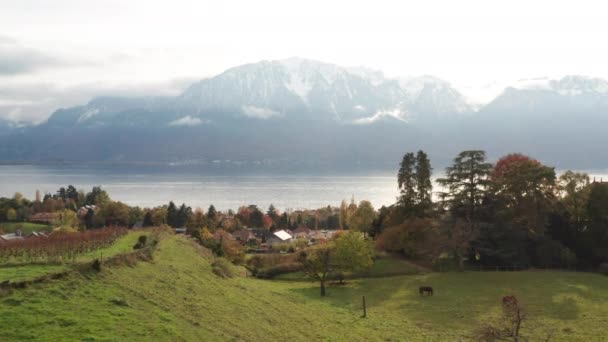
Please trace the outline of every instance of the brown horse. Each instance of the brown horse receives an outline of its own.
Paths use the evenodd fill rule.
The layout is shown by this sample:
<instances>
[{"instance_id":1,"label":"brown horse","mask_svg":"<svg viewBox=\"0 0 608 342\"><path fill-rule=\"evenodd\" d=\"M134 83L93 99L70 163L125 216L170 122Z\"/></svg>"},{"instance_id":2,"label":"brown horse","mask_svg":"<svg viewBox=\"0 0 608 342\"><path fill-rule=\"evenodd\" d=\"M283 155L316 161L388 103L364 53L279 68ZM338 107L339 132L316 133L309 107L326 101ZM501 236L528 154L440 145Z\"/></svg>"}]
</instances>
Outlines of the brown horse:
<instances>
[{"instance_id":1,"label":"brown horse","mask_svg":"<svg viewBox=\"0 0 608 342\"><path fill-rule=\"evenodd\" d=\"M430 286L420 286L419 288L419 292L421 296L424 296L425 293L430 296L433 296L433 288Z\"/></svg>"}]
</instances>

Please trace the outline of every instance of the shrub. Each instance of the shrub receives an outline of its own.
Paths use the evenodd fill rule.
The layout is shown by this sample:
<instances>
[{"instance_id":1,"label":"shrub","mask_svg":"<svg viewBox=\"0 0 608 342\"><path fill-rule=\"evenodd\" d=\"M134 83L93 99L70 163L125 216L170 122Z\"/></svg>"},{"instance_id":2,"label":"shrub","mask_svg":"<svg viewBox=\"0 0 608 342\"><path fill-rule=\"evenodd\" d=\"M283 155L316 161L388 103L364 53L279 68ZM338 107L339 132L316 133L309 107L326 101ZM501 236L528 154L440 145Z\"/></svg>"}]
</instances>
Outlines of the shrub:
<instances>
[{"instance_id":1,"label":"shrub","mask_svg":"<svg viewBox=\"0 0 608 342\"><path fill-rule=\"evenodd\" d=\"M212 270L214 274L223 278L231 278L235 276L234 267L234 265L228 260L224 258L216 258L216 259L212 264Z\"/></svg>"},{"instance_id":2,"label":"shrub","mask_svg":"<svg viewBox=\"0 0 608 342\"><path fill-rule=\"evenodd\" d=\"M567 248L557 241L549 239L538 242L536 250L536 266L543 268L550 268L555 267L555 268L572 266L576 264L576 256Z\"/></svg>"},{"instance_id":3,"label":"shrub","mask_svg":"<svg viewBox=\"0 0 608 342\"><path fill-rule=\"evenodd\" d=\"M274 277L280 274L296 272L302 270L302 264L297 262L288 262L290 263L285 263L258 270L256 276L259 278L269 279Z\"/></svg>"},{"instance_id":4,"label":"shrub","mask_svg":"<svg viewBox=\"0 0 608 342\"><path fill-rule=\"evenodd\" d=\"M139 235L138 241L133 247L133 249L137 250L138 249L144 248L146 245L147 240L147 236L145 235L141 235L140 237Z\"/></svg>"},{"instance_id":5,"label":"shrub","mask_svg":"<svg viewBox=\"0 0 608 342\"><path fill-rule=\"evenodd\" d=\"M258 255L256 255L248 259L246 264L248 269L249 269L254 276L258 274L259 269L263 267L263 263L264 261L262 257Z\"/></svg>"},{"instance_id":6,"label":"shrub","mask_svg":"<svg viewBox=\"0 0 608 342\"><path fill-rule=\"evenodd\" d=\"M599 271L600 273L605 275L608 276L608 262L604 262L599 265Z\"/></svg>"}]
</instances>

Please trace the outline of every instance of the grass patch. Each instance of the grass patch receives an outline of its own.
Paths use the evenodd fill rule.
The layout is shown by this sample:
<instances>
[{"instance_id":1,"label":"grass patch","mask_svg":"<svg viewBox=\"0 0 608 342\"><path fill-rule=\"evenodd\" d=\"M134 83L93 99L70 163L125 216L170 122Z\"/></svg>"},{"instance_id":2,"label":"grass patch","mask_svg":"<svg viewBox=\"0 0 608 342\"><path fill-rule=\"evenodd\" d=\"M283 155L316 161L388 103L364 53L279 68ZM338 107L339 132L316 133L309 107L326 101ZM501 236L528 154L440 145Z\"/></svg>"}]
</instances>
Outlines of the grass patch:
<instances>
[{"instance_id":1,"label":"grass patch","mask_svg":"<svg viewBox=\"0 0 608 342\"><path fill-rule=\"evenodd\" d=\"M293 340L298 341L324 340L333 341L460 341L481 322L499 313L502 295L514 294L527 306L532 321L523 329L534 330L532 341L542 336L544 327L554 329L556 341L603 341L608 320L608 282L606 277L594 274L559 272L502 272L425 273L416 275L350 280L346 286L328 287L328 297L321 299L317 283L272 281L241 277L221 278L212 273L213 258L207 257L184 236L173 236L162 240L155 251L154 261L138 263L135 267L105 268L100 272L88 275L76 273L62 279L17 290L0 299L0 334L4 341L94 340L99 341L235 341ZM435 287L435 297L419 297L417 289L422 284ZM361 319L361 298L366 295L368 319Z\"/></svg>"},{"instance_id":2,"label":"grass patch","mask_svg":"<svg viewBox=\"0 0 608 342\"><path fill-rule=\"evenodd\" d=\"M21 229L23 234L27 235L34 231L39 231L48 232L52 230L52 227L49 225L37 223L25 222L2 222L0 225L0 232L9 233L14 233L16 229Z\"/></svg>"}]
</instances>

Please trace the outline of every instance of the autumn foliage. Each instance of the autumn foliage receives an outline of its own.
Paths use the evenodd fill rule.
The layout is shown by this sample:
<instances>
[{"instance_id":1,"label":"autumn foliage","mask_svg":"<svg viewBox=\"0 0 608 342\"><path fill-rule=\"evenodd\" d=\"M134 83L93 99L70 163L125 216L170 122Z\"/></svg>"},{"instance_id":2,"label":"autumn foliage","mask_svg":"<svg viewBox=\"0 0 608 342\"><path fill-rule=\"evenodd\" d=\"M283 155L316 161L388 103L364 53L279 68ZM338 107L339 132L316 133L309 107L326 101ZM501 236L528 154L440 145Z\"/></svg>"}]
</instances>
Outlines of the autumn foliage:
<instances>
[{"instance_id":1,"label":"autumn foliage","mask_svg":"<svg viewBox=\"0 0 608 342\"><path fill-rule=\"evenodd\" d=\"M99 249L108 247L117 239L127 233L126 228L104 228L106 229L90 230L85 232L69 233L57 232L52 234L47 237L33 237L25 239L6 241L0 245L0 263L13 262L63 262L73 260L79 255Z\"/></svg>"}]
</instances>

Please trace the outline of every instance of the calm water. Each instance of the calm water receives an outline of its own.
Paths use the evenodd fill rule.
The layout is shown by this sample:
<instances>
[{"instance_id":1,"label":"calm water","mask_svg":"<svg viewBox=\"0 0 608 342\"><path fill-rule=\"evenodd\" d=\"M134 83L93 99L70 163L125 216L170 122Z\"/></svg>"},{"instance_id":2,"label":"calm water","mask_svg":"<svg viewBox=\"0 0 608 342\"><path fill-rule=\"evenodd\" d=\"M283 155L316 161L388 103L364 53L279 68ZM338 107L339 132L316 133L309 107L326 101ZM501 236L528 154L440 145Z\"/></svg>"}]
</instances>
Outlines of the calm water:
<instances>
[{"instance_id":1,"label":"calm water","mask_svg":"<svg viewBox=\"0 0 608 342\"><path fill-rule=\"evenodd\" d=\"M371 201L375 208L394 203L398 193L395 175L389 173L364 175L212 175L197 171L177 168L128 167L120 166L24 166L0 165L0 197L10 197L16 192L21 192L28 198L33 199L37 189L44 193L55 193L59 187L71 184L82 190L89 191L92 186L100 185L107 190L112 198L134 206L151 207L166 204L171 200L179 204L184 203L194 208L198 207L205 208L212 204L220 210L235 209L242 205L255 204L264 209L272 203L279 209L318 208L329 205L338 207L342 199L349 201L354 194L356 201L364 199ZM608 176L606 170L588 172L592 178L608 180ZM436 183L435 190L440 190Z\"/></svg>"},{"instance_id":2,"label":"calm water","mask_svg":"<svg viewBox=\"0 0 608 342\"><path fill-rule=\"evenodd\" d=\"M255 204L265 209L272 203L279 209L317 208L329 205L338 206L342 199L350 200L353 194L357 201L364 199L370 200L375 207L392 204L398 194L395 174L341 176L315 175L279 175L275 176L251 175L207 175L188 170L114 167L72 166L12 166L0 165L0 196L10 197L16 192L22 192L26 198L34 199L36 190L55 193L59 187L71 184L83 190L89 191L92 186L101 185L113 199L122 201L130 205L149 207L165 204L172 200L177 203L185 203L193 207L207 208L212 203L220 210L235 209L242 205Z\"/></svg>"}]
</instances>

